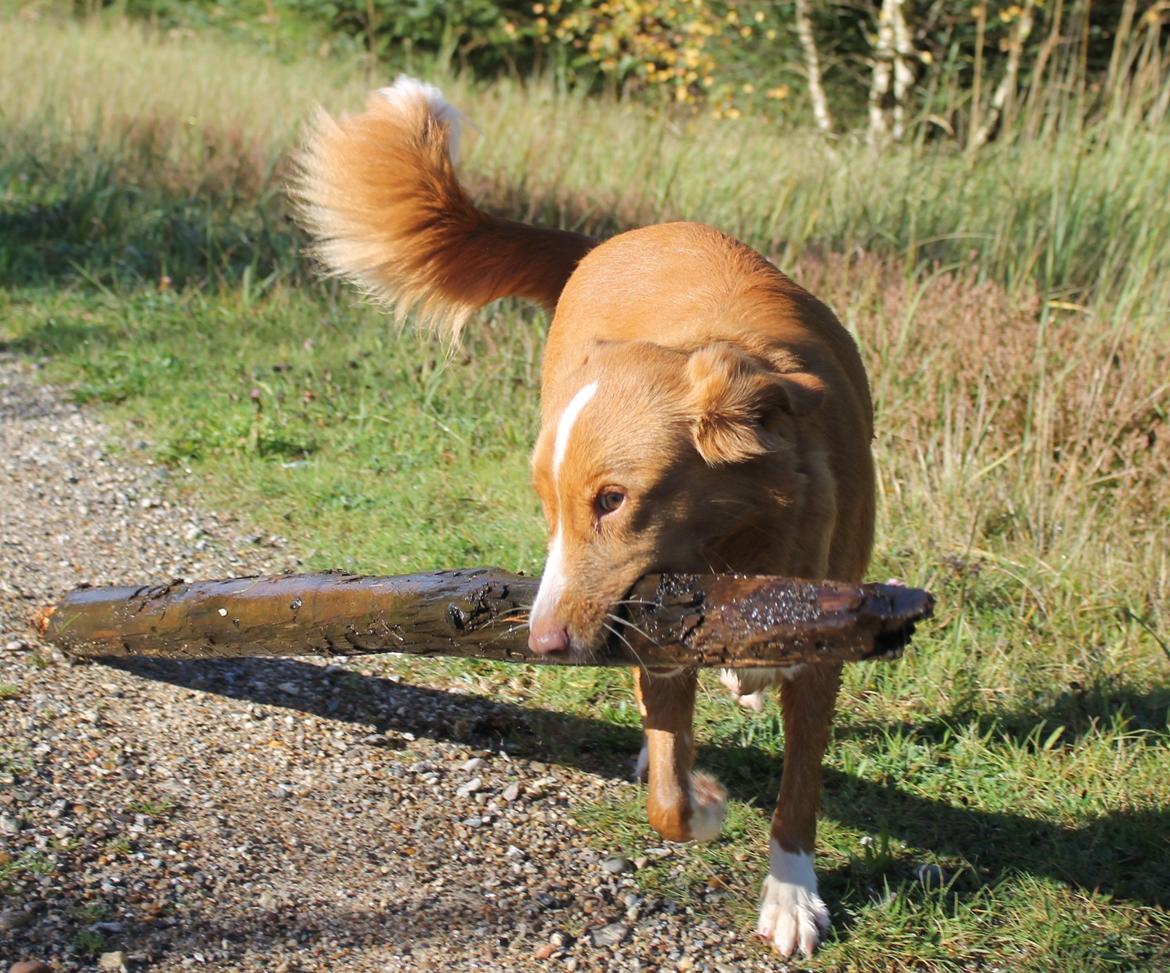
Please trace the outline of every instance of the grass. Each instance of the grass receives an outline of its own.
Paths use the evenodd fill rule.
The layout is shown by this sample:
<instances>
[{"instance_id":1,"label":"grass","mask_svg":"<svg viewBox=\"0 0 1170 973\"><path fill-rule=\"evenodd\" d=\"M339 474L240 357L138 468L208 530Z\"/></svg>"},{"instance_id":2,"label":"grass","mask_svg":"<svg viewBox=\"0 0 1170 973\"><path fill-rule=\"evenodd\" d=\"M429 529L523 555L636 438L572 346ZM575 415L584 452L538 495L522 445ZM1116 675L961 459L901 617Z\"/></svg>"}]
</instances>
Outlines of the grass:
<instances>
[{"instance_id":1,"label":"grass","mask_svg":"<svg viewBox=\"0 0 1170 973\"><path fill-rule=\"evenodd\" d=\"M1170 784L1167 779L1170 570L1170 332L1170 132L1114 117L1107 127L1010 139L970 156L916 144L876 157L848 138L828 149L809 134L682 117L648 117L635 106L570 99L537 82L477 89L456 79L449 87L480 128L464 167L477 194L504 213L601 231L676 215L706 219L752 241L833 305L857 337L873 381L879 428L880 528L873 577L897 576L936 591L939 614L901 663L850 669L827 767L821 866L837 933L812 966L827 970L1161 970L1170 965ZM527 452L535 431L542 318L508 303L489 310L452 356L312 276L281 199L282 158L311 102L352 106L376 79L344 61L279 60L204 36L162 39L122 24L78 23L45 15L7 20L0 122L0 340L146 443L147 458L187 471L205 500L241 511L261 530L296 537L307 565L389 573L486 562L536 572L543 561L543 528L527 476ZM701 760L733 793L727 837L714 846L681 850L639 872L645 886L746 926L754 909L766 823L784 751L777 708L749 717L710 685L701 698ZM384 661L409 680L462 688L557 711L537 734L543 752L571 762L590 751L614 767L635 754L638 722L624 674ZM627 805L582 808L582 823L600 844L634 852L654 842L636 794Z\"/></svg>"},{"instance_id":2,"label":"grass","mask_svg":"<svg viewBox=\"0 0 1170 973\"><path fill-rule=\"evenodd\" d=\"M127 804L125 809L128 814L141 815L150 818L158 818L167 814L173 808L173 803L169 798L160 800L139 800Z\"/></svg>"},{"instance_id":3,"label":"grass","mask_svg":"<svg viewBox=\"0 0 1170 973\"><path fill-rule=\"evenodd\" d=\"M87 929L79 931L72 936L71 943L73 949L86 956L93 957L104 951L107 944L105 937L99 932Z\"/></svg>"},{"instance_id":4,"label":"grass","mask_svg":"<svg viewBox=\"0 0 1170 973\"><path fill-rule=\"evenodd\" d=\"M6 896L12 894L16 888L13 882L17 877L23 874L47 876L54 872L56 865L55 860L49 855L36 851L27 851L14 857L6 851L0 863L0 893Z\"/></svg>"}]
</instances>

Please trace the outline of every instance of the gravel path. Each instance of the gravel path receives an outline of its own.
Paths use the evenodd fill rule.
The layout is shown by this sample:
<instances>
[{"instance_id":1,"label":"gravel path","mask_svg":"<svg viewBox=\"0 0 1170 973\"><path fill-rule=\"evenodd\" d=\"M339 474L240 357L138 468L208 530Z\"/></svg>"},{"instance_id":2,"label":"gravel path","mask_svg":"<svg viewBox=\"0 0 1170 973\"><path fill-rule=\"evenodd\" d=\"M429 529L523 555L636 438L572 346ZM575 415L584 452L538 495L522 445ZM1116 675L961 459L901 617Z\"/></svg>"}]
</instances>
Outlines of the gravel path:
<instances>
[{"instance_id":1,"label":"gravel path","mask_svg":"<svg viewBox=\"0 0 1170 973\"><path fill-rule=\"evenodd\" d=\"M257 536L244 524L187 504L166 472L109 446L113 438L92 413L64 403L60 391L39 384L26 363L0 357L0 973L25 960L42 961L49 970L397 971L402 970L747 970L784 968L736 931L668 901L642 898L632 873L638 863L610 857L572 819L579 803L631 800L624 754L610 768L541 763L527 732L528 708L379 677L376 659L353 659L343 668L315 660L135 661L114 666L72 664L34 639L26 623L32 610L82 581L98 584L234 575L288 569L297 563L284 540ZM644 856L673 856L685 867L686 849L656 847L648 836Z\"/></svg>"}]
</instances>

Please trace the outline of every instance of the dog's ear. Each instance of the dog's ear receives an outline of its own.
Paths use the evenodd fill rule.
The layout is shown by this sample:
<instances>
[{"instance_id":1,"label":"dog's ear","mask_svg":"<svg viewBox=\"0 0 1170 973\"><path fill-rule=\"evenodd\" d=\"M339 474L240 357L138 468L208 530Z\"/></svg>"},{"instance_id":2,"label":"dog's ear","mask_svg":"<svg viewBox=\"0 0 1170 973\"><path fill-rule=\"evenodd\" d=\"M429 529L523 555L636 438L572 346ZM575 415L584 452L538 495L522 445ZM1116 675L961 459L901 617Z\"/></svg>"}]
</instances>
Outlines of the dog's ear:
<instances>
[{"instance_id":1,"label":"dog's ear","mask_svg":"<svg viewBox=\"0 0 1170 973\"><path fill-rule=\"evenodd\" d=\"M774 373L729 344L718 342L703 347L692 353L688 359L687 371L691 393L694 439L697 450L707 463L714 466L743 462L762 455L775 447L776 441L766 428L768 419L779 412L802 417L817 408L823 394L823 387L817 378L806 373Z\"/></svg>"}]
</instances>

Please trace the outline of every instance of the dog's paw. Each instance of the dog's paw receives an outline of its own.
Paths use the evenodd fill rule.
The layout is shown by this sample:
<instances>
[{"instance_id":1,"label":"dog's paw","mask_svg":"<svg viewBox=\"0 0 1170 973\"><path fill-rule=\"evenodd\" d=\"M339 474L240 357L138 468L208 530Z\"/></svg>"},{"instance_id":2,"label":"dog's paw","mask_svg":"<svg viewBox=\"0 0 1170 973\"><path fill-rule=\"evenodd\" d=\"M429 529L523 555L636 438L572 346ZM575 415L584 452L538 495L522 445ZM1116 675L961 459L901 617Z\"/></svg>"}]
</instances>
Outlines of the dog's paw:
<instances>
[{"instance_id":1,"label":"dog's paw","mask_svg":"<svg viewBox=\"0 0 1170 973\"><path fill-rule=\"evenodd\" d=\"M757 934L770 943L783 958L791 957L798 949L806 957L810 957L831 925L827 908L817 893L817 884L811 857L807 854L786 852L773 840L771 844L771 863L769 876L765 879Z\"/></svg>"},{"instance_id":2,"label":"dog's paw","mask_svg":"<svg viewBox=\"0 0 1170 973\"><path fill-rule=\"evenodd\" d=\"M688 824L692 841L713 841L719 836L726 814L727 791L714 777L702 772L696 772L691 775L691 816Z\"/></svg>"},{"instance_id":3,"label":"dog's paw","mask_svg":"<svg viewBox=\"0 0 1170 973\"><path fill-rule=\"evenodd\" d=\"M765 695L762 690L757 692L738 696L736 700L738 704L746 709L759 713L763 711L765 702Z\"/></svg>"},{"instance_id":4,"label":"dog's paw","mask_svg":"<svg viewBox=\"0 0 1170 973\"><path fill-rule=\"evenodd\" d=\"M721 682L744 708L759 712L763 710L765 703L765 689L796 678L805 670L805 664L797 664L784 667L741 670L723 669L719 676Z\"/></svg>"},{"instance_id":5,"label":"dog's paw","mask_svg":"<svg viewBox=\"0 0 1170 973\"><path fill-rule=\"evenodd\" d=\"M644 741L634 766L632 780L638 783L646 783L648 779L649 761L648 745Z\"/></svg>"},{"instance_id":6,"label":"dog's paw","mask_svg":"<svg viewBox=\"0 0 1170 973\"><path fill-rule=\"evenodd\" d=\"M763 711L765 700L764 688L774 682L774 670L762 670L763 675L759 675L753 671L735 670L725 669L720 672L720 681L744 708L759 712Z\"/></svg>"}]
</instances>

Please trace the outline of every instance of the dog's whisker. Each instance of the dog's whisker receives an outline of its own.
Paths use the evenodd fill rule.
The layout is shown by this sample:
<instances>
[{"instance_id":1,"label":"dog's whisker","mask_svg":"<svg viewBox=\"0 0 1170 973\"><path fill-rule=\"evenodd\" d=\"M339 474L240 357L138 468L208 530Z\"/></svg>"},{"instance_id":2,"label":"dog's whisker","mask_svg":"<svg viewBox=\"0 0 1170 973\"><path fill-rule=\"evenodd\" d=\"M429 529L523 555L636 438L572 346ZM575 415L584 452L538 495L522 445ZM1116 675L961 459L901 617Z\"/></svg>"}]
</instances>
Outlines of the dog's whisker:
<instances>
[{"instance_id":1,"label":"dog's whisker","mask_svg":"<svg viewBox=\"0 0 1170 973\"><path fill-rule=\"evenodd\" d=\"M655 640L647 633L627 619L623 618L612 613L607 613L607 617L613 621L619 624L627 627L643 637L649 642L654 643Z\"/></svg>"},{"instance_id":2,"label":"dog's whisker","mask_svg":"<svg viewBox=\"0 0 1170 973\"><path fill-rule=\"evenodd\" d=\"M505 639L517 632L522 630L527 627L527 622L521 624L512 626L496 634L493 638L489 640L489 644Z\"/></svg>"},{"instance_id":3,"label":"dog's whisker","mask_svg":"<svg viewBox=\"0 0 1170 973\"><path fill-rule=\"evenodd\" d=\"M602 622L602 627L618 638L625 644L637 662L640 669L649 675L649 669L629 640L617 629L605 622Z\"/></svg>"}]
</instances>

